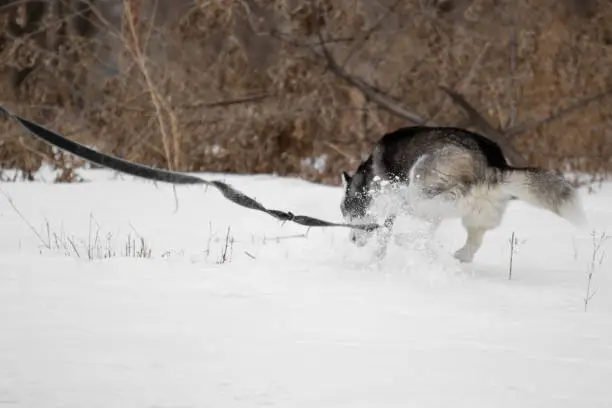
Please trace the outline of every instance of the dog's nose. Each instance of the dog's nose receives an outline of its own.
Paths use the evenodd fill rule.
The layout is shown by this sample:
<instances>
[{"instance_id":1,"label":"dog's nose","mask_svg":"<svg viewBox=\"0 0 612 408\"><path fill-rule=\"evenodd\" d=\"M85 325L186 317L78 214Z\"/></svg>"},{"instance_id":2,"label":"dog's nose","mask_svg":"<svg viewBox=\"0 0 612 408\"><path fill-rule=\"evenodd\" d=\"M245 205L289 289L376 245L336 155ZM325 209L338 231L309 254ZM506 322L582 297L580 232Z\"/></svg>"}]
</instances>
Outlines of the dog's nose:
<instances>
[{"instance_id":1,"label":"dog's nose","mask_svg":"<svg viewBox=\"0 0 612 408\"><path fill-rule=\"evenodd\" d=\"M351 234L350 236L350 240L353 242L356 242L357 240L357 238L355 234Z\"/></svg>"}]
</instances>

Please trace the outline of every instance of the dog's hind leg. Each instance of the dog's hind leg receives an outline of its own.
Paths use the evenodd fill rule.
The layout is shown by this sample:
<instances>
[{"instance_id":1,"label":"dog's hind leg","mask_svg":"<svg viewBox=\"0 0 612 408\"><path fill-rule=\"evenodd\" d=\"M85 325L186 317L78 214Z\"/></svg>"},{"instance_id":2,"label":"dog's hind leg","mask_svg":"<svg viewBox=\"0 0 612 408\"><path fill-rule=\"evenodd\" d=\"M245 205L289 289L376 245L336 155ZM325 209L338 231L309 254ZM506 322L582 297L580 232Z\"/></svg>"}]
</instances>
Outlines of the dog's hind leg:
<instances>
[{"instance_id":1,"label":"dog's hind leg","mask_svg":"<svg viewBox=\"0 0 612 408\"><path fill-rule=\"evenodd\" d=\"M466 226L467 233L467 237L465 245L461 248L455 252L455 258L463 262L472 262L473 258L476 253L480 248L482 244L484 235L487 230L486 228L470 226Z\"/></svg>"},{"instance_id":2,"label":"dog's hind leg","mask_svg":"<svg viewBox=\"0 0 612 408\"><path fill-rule=\"evenodd\" d=\"M504 197L496 197L492 195L479 200L478 195L473 195L469 202L469 210L462 218L462 223L467 232L466 244L455 253L455 258L463 262L471 262L483 243L483 238L486 232L499 226L501 222L507 206L508 199Z\"/></svg>"}]
</instances>

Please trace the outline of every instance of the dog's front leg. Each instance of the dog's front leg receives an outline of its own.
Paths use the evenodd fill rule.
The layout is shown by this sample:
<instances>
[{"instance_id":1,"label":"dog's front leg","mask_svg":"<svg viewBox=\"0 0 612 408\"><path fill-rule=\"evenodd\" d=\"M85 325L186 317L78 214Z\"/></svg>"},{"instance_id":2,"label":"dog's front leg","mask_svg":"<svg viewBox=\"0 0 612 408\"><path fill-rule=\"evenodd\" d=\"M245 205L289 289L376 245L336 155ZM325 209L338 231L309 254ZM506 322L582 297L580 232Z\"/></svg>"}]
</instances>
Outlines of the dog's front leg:
<instances>
[{"instance_id":1,"label":"dog's front leg","mask_svg":"<svg viewBox=\"0 0 612 408\"><path fill-rule=\"evenodd\" d=\"M386 218L384 223L380 230L377 232L376 243L375 258L379 261L385 257L390 239L392 234L392 231L396 217L397 216L393 215Z\"/></svg>"}]
</instances>

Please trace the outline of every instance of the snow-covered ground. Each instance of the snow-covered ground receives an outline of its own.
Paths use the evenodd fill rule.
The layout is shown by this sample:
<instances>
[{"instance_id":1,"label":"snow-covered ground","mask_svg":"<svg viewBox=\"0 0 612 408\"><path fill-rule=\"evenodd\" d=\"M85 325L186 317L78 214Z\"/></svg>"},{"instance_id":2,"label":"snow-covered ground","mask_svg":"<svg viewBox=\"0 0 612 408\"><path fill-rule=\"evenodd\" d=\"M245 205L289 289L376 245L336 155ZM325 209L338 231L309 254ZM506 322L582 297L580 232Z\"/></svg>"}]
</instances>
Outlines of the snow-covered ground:
<instances>
[{"instance_id":1,"label":"snow-covered ground","mask_svg":"<svg viewBox=\"0 0 612 408\"><path fill-rule=\"evenodd\" d=\"M264 214L244 209L224 199L216 190L199 187L177 187L178 210L170 187L97 170L82 172L87 182L79 184L55 184L43 181L0 184L0 407L128 408L229 407L490 407L612 407L612 238L598 250L587 312L583 304L594 246L592 234L612 233L612 185L605 185L594 194L582 193L589 226L580 230L554 215L519 202L512 202L502 226L486 236L485 243L472 264L462 266L450 256L465 240L459 221L445 221L437 233L437 257L431 257L418 240L393 246L382 265L372 264L369 252L352 246L347 239L348 230L339 228L311 229L280 223ZM268 176L218 176L268 206L338 221L341 189ZM513 257L512 280L508 275L512 231L520 245ZM396 229L411 230L416 225L405 219Z\"/></svg>"}]
</instances>

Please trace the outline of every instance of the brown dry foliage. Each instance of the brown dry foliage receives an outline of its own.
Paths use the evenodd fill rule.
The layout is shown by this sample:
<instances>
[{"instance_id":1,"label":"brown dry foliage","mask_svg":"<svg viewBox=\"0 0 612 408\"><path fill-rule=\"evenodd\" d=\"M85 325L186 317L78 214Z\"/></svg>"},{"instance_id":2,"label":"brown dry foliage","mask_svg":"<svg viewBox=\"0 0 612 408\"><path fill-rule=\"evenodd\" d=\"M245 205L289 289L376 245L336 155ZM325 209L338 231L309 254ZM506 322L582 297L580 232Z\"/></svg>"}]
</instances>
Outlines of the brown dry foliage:
<instances>
[{"instance_id":1,"label":"brown dry foliage","mask_svg":"<svg viewBox=\"0 0 612 408\"><path fill-rule=\"evenodd\" d=\"M38 38L41 32L55 33L62 22L51 18L35 33L17 38L9 33L10 15L0 12L0 105L104 151L136 162L183 171L273 173L338 184L340 170L354 167L383 133L411 123L388 114L325 68L325 60L313 50L320 32L328 41L327 47L346 71L375 86L401 106L437 124L465 126L464 114L439 88L440 84L458 91L495 126L502 130L540 119L589 96L612 88L612 3L601 0L409 0L214 0L200 1L174 22L154 25L144 17L136 20L137 42L132 39L126 17L118 35L123 43L118 75L105 74L94 59L97 40L67 32L52 46ZM511 139L531 165L593 173L607 173L612 169L611 95ZM27 172L35 171L44 160L65 168L66 159L22 132L13 122L0 121L0 168L19 168ZM163 123L138 61L135 46L146 55L146 68L162 104ZM26 67L34 67L20 84L15 76Z\"/></svg>"}]
</instances>

